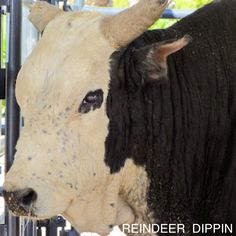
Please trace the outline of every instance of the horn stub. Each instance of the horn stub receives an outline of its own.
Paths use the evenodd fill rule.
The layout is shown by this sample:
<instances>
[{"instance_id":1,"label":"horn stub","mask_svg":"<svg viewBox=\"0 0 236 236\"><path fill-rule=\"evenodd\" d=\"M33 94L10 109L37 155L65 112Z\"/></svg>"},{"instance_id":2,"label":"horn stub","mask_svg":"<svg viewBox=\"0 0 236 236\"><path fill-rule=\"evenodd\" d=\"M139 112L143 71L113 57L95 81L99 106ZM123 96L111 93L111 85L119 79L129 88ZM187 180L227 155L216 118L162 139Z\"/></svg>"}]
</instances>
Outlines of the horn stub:
<instances>
[{"instance_id":1,"label":"horn stub","mask_svg":"<svg viewBox=\"0 0 236 236\"><path fill-rule=\"evenodd\" d=\"M102 23L101 28L104 35L109 41L113 47L118 48L126 45L133 40L139 36L145 31L159 18L170 2L169 0L140 0L137 4L118 14L114 16L105 17Z\"/></svg>"},{"instance_id":2,"label":"horn stub","mask_svg":"<svg viewBox=\"0 0 236 236\"><path fill-rule=\"evenodd\" d=\"M31 9L31 12L28 18L37 29L39 32L43 32L43 31L49 22L54 19L57 15L61 14L63 11L60 9L59 8L47 3L48 2L43 2L39 1L41 2L36 2Z\"/></svg>"}]
</instances>

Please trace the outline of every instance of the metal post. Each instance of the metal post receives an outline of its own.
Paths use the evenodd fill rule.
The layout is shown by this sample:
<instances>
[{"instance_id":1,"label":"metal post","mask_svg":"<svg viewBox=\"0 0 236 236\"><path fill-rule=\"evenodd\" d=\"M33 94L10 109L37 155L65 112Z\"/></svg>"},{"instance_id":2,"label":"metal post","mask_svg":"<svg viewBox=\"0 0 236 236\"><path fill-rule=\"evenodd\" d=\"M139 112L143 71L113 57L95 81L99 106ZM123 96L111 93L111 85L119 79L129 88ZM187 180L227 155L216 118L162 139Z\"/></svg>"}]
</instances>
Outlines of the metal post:
<instances>
[{"instance_id":1,"label":"metal post","mask_svg":"<svg viewBox=\"0 0 236 236\"><path fill-rule=\"evenodd\" d=\"M28 221L21 218L21 232L20 236L36 236L37 234L36 221Z\"/></svg>"},{"instance_id":2,"label":"metal post","mask_svg":"<svg viewBox=\"0 0 236 236\"><path fill-rule=\"evenodd\" d=\"M51 3L49 4L57 5L58 4L58 0L47 0L47 2Z\"/></svg>"},{"instance_id":3,"label":"metal post","mask_svg":"<svg viewBox=\"0 0 236 236\"><path fill-rule=\"evenodd\" d=\"M21 14L22 10L21 1L17 0L9 0L10 18L9 41L9 47L8 56L9 60L7 66L7 79L6 98L7 102L6 113L6 171L8 171L12 164L14 159L15 147L17 140L19 136L20 126L20 112L15 97L15 84L18 72L20 68L21 64ZM19 236L19 219L8 214L7 213L6 220L8 236Z\"/></svg>"},{"instance_id":4,"label":"metal post","mask_svg":"<svg viewBox=\"0 0 236 236\"><path fill-rule=\"evenodd\" d=\"M2 33L3 35L2 28L2 21L3 7L0 3L0 54L1 52L0 59L0 99L5 99L5 66L3 69L2 54L3 54L2 47L2 38L3 40Z\"/></svg>"},{"instance_id":5,"label":"metal post","mask_svg":"<svg viewBox=\"0 0 236 236\"><path fill-rule=\"evenodd\" d=\"M54 219L50 219L48 222L48 224L46 228L46 235L49 236L57 236L57 225Z\"/></svg>"}]
</instances>

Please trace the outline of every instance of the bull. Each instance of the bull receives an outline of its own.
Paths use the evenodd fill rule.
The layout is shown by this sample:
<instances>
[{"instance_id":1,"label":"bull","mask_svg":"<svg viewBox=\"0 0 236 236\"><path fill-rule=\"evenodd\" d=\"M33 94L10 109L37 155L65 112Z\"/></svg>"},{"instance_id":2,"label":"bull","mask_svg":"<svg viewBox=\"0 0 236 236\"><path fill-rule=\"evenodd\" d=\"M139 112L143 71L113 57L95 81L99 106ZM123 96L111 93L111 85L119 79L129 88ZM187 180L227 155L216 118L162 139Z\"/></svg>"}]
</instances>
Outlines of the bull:
<instances>
[{"instance_id":1,"label":"bull","mask_svg":"<svg viewBox=\"0 0 236 236\"><path fill-rule=\"evenodd\" d=\"M236 139L235 135L236 89L236 1L230 0L210 4L183 19L168 29L148 31L145 30L156 21L168 4L168 1L154 0L144 0L115 16L106 16L90 12L64 12L45 3L39 2L33 7L30 18L37 28L43 35L37 45L20 70L16 85L16 95L25 123L16 147L15 162L5 177L4 196L9 208L14 214L39 219L49 218L61 213L80 232L88 231L106 235L111 231L114 225L168 223L183 223L187 226L185 232L177 232L176 235L192 235L191 225L195 223L224 223L236 225ZM141 233L139 235L152 235Z\"/></svg>"}]
</instances>

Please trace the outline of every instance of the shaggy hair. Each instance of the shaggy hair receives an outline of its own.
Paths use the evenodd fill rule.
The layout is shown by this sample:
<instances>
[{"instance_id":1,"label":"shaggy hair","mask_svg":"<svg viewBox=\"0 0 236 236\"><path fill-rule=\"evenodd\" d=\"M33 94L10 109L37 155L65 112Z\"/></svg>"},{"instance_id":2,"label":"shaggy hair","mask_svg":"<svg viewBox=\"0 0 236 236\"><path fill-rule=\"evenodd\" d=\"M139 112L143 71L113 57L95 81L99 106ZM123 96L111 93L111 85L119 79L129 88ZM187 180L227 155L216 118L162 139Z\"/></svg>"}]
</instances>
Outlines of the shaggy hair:
<instances>
[{"instance_id":1,"label":"shaggy hair","mask_svg":"<svg viewBox=\"0 0 236 236\"><path fill-rule=\"evenodd\" d=\"M126 158L132 158L137 165L145 166L150 181L150 185L147 196L149 209L154 212L157 222L174 223L232 223L236 226L236 113L236 0L226 0L221 2L208 5L180 21L170 28L163 30L148 31L134 41L126 48L120 49L111 56L111 75L110 88L107 101L107 114L109 118L109 134L106 141L106 153L105 162L110 167L111 173L116 173L124 166ZM168 79L156 80L150 80L147 75L148 59L146 54L141 55L135 52L140 48L161 41L181 37L186 34L192 35L193 40L190 44L180 51L168 57Z\"/></svg>"}]
</instances>

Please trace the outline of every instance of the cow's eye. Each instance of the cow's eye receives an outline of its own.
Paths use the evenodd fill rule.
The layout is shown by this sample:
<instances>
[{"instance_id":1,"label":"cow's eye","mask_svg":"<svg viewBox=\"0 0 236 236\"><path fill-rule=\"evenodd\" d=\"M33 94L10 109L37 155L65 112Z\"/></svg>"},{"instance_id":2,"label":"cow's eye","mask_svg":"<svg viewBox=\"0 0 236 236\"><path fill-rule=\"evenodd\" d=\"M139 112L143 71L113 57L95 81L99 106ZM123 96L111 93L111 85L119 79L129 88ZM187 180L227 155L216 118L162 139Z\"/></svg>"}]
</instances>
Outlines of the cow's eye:
<instances>
[{"instance_id":1,"label":"cow's eye","mask_svg":"<svg viewBox=\"0 0 236 236\"><path fill-rule=\"evenodd\" d=\"M89 112L89 111L97 109L101 107L103 100L103 91L100 89L97 90L88 92L86 96L84 98L80 106L78 112L84 114Z\"/></svg>"}]
</instances>

